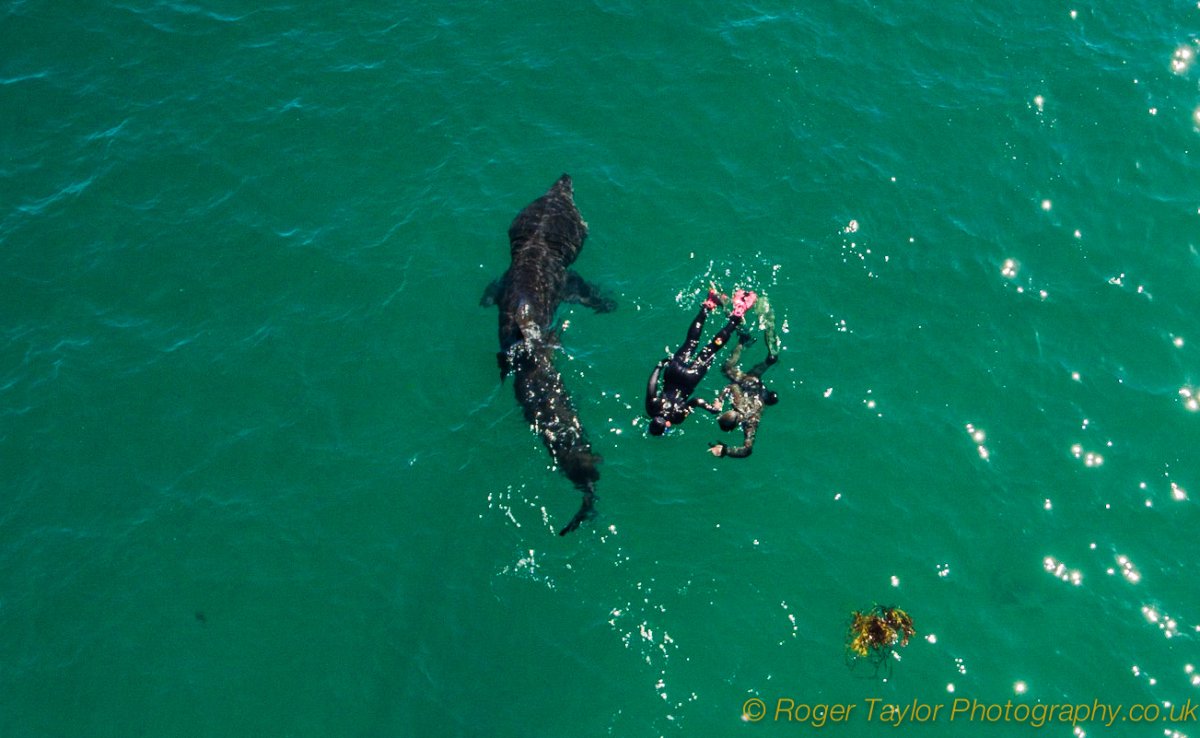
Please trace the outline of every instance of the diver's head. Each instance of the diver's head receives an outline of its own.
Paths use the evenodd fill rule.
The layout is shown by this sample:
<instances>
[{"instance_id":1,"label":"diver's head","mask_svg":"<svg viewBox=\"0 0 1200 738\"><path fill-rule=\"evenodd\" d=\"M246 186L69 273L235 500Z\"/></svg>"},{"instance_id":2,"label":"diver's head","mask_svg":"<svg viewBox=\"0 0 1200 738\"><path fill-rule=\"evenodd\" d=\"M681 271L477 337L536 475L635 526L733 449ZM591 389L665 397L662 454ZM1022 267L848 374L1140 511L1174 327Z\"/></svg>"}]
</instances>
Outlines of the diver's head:
<instances>
[{"instance_id":1,"label":"diver's head","mask_svg":"<svg viewBox=\"0 0 1200 738\"><path fill-rule=\"evenodd\" d=\"M739 413L735 410L727 410L718 417L718 424L722 431L731 431L736 428L740 419Z\"/></svg>"},{"instance_id":2,"label":"diver's head","mask_svg":"<svg viewBox=\"0 0 1200 738\"><path fill-rule=\"evenodd\" d=\"M778 401L778 395L774 391L766 390L763 394L762 398L765 405L775 405Z\"/></svg>"},{"instance_id":3,"label":"diver's head","mask_svg":"<svg viewBox=\"0 0 1200 738\"><path fill-rule=\"evenodd\" d=\"M654 436L660 436L664 434L669 425L669 424L663 416L657 415L651 421L649 427L650 434Z\"/></svg>"}]
</instances>

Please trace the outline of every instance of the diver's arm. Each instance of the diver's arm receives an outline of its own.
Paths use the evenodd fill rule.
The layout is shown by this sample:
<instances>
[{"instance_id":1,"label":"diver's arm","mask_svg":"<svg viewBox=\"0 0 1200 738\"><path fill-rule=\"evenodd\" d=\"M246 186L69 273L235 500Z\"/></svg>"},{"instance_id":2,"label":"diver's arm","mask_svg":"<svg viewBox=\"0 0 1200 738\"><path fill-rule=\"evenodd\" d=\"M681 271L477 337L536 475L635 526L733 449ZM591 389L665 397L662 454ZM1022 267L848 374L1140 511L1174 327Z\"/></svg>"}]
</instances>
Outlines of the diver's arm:
<instances>
[{"instance_id":1,"label":"diver's arm","mask_svg":"<svg viewBox=\"0 0 1200 738\"><path fill-rule=\"evenodd\" d=\"M756 365L746 373L750 376L757 377L761 377L764 372L778 361L778 355L768 350L765 360Z\"/></svg>"},{"instance_id":2,"label":"diver's arm","mask_svg":"<svg viewBox=\"0 0 1200 738\"><path fill-rule=\"evenodd\" d=\"M711 403L701 398L694 398L688 403L694 407L700 407L713 414L717 414L721 412L724 403L724 399L729 395L732 384L722 389L718 394L714 402Z\"/></svg>"},{"instance_id":3,"label":"diver's arm","mask_svg":"<svg viewBox=\"0 0 1200 738\"><path fill-rule=\"evenodd\" d=\"M655 417L656 411L653 401L656 397L658 393L658 384L660 373L670 359L663 358L655 367L649 377L647 387L645 402L645 407L647 414L651 417Z\"/></svg>"},{"instance_id":4,"label":"diver's arm","mask_svg":"<svg viewBox=\"0 0 1200 738\"><path fill-rule=\"evenodd\" d=\"M744 444L740 447L732 447L725 444L717 444L710 449L710 452L719 457L724 457L744 458L751 455L756 436L757 422L751 421L743 424L744 430Z\"/></svg>"},{"instance_id":5,"label":"diver's arm","mask_svg":"<svg viewBox=\"0 0 1200 738\"><path fill-rule=\"evenodd\" d=\"M722 367L722 371L729 380L734 383L738 382L742 379L743 375L739 367L740 358L744 344L743 335L739 335L739 340Z\"/></svg>"}]
</instances>

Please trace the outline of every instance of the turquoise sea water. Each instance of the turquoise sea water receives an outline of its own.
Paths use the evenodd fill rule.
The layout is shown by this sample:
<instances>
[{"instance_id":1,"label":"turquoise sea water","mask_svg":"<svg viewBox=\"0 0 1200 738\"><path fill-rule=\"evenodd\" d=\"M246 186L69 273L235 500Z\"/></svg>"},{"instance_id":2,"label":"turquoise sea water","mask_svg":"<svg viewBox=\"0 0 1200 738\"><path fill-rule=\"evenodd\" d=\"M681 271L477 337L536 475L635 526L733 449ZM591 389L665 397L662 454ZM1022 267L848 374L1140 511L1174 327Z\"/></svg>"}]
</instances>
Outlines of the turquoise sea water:
<instances>
[{"instance_id":1,"label":"turquoise sea water","mask_svg":"<svg viewBox=\"0 0 1200 738\"><path fill-rule=\"evenodd\" d=\"M1200 723L1170 721L1170 709L1200 700L1199 414L1190 398L1200 390L1200 130L1200 10L1194 2L776 3L424 3L339 8L229 2L60 3L6 0L0 10L0 420L0 736L711 736L827 732L839 735L1200 735ZM565 539L554 534L578 506L578 493L554 470L496 369L496 312L477 306L484 286L507 267L509 220L565 171L592 232L576 268L619 299L614 314L564 308L560 367L603 463L598 518ZM704 452L722 434L699 416L661 440L645 436L641 393L652 364L679 341L708 281L760 289L777 311L785 352L768 377L782 401L767 411L752 458L718 461ZM954 699L991 704L1157 704L1169 720L1146 724L949 721ZM888 669L847 668L843 643L851 612L879 602L907 609L919 633ZM858 705L838 726L742 720L748 699ZM937 720L894 729L867 715L868 699L944 706Z\"/></svg>"}]
</instances>

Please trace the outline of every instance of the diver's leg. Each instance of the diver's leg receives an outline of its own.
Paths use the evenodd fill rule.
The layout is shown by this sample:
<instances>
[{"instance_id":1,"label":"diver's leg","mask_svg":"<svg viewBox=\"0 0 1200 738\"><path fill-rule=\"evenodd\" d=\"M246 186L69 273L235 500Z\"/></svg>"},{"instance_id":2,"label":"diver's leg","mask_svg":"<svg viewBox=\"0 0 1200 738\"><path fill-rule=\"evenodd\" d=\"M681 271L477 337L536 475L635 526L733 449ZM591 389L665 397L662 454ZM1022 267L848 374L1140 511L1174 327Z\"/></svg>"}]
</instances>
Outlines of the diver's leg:
<instances>
[{"instance_id":1,"label":"diver's leg","mask_svg":"<svg viewBox=\"0 0 1200 738\"><path fill-rule=\"evenodd\" d=\"M723 374L733 383L739 382L742 378L743 374L739 368L739 364L742 351L744 347L748 343L745 339L747 335L739 329L739 340L729 356L723 365L722 370Z\"/></svg>"},{"instance_id":2,"label":"diver's leg","mask_svg":"<svg viewBox=\"0 0 1200 738\"><path fill-rule=\"evenodd\" d=\"M710 366L717 351L726 344L730 336L744 320L739 316L731 316L727 323L707 345L703 347L697 355L693 366L703 374Z\"/></svg>"},{"instance_id":3,"label":"diver's leg","mask_svg":"<svg viewBox=\"0 0 1200 738\"><path fill-rule=\"evenodd\" d=\"M686 364L697 346L709 311L707 307L703 306L702 307L689 327L687 335L684 342L680 348L675 354L674 358L679 361Z\"/></svg>"},{"instance_id":4,"label":"diver's leg","mask_svg":"<svg viewBox=\"0 0 1200 738\"><path fill-rule=\"evenodd\" d=\"M674 358L683 364L687 364L700 339L708 313L724 302L727 298L719 293L715 288L710 288L708 294L695 318L690 326L684 343L676 353Z\"/></svg>"}]
</instances>

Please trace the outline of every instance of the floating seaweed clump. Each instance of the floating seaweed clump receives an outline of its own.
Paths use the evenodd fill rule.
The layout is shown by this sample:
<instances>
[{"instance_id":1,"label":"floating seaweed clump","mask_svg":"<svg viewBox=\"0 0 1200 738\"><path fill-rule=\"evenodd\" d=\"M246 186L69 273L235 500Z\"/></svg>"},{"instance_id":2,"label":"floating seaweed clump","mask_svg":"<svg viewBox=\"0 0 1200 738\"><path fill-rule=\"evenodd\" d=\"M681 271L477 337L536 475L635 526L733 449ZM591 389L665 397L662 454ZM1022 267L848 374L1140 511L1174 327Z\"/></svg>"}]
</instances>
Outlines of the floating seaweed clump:
<instances>
[{"instance_id":1,"label":"floating seaweed clump","mask_svg":"<svg viewBox=\"0 0 1200 738\"><path fill-rule=\"evenodd\" d=\"M877 666L892 655L898 643L900 647L907 645L911 637L916 634L912 619L905 611L894 607L877 605L865 612L852 612L852 621L847 636L847 653L853 658L866 658Z\"/></svg>"}]
</instances>

